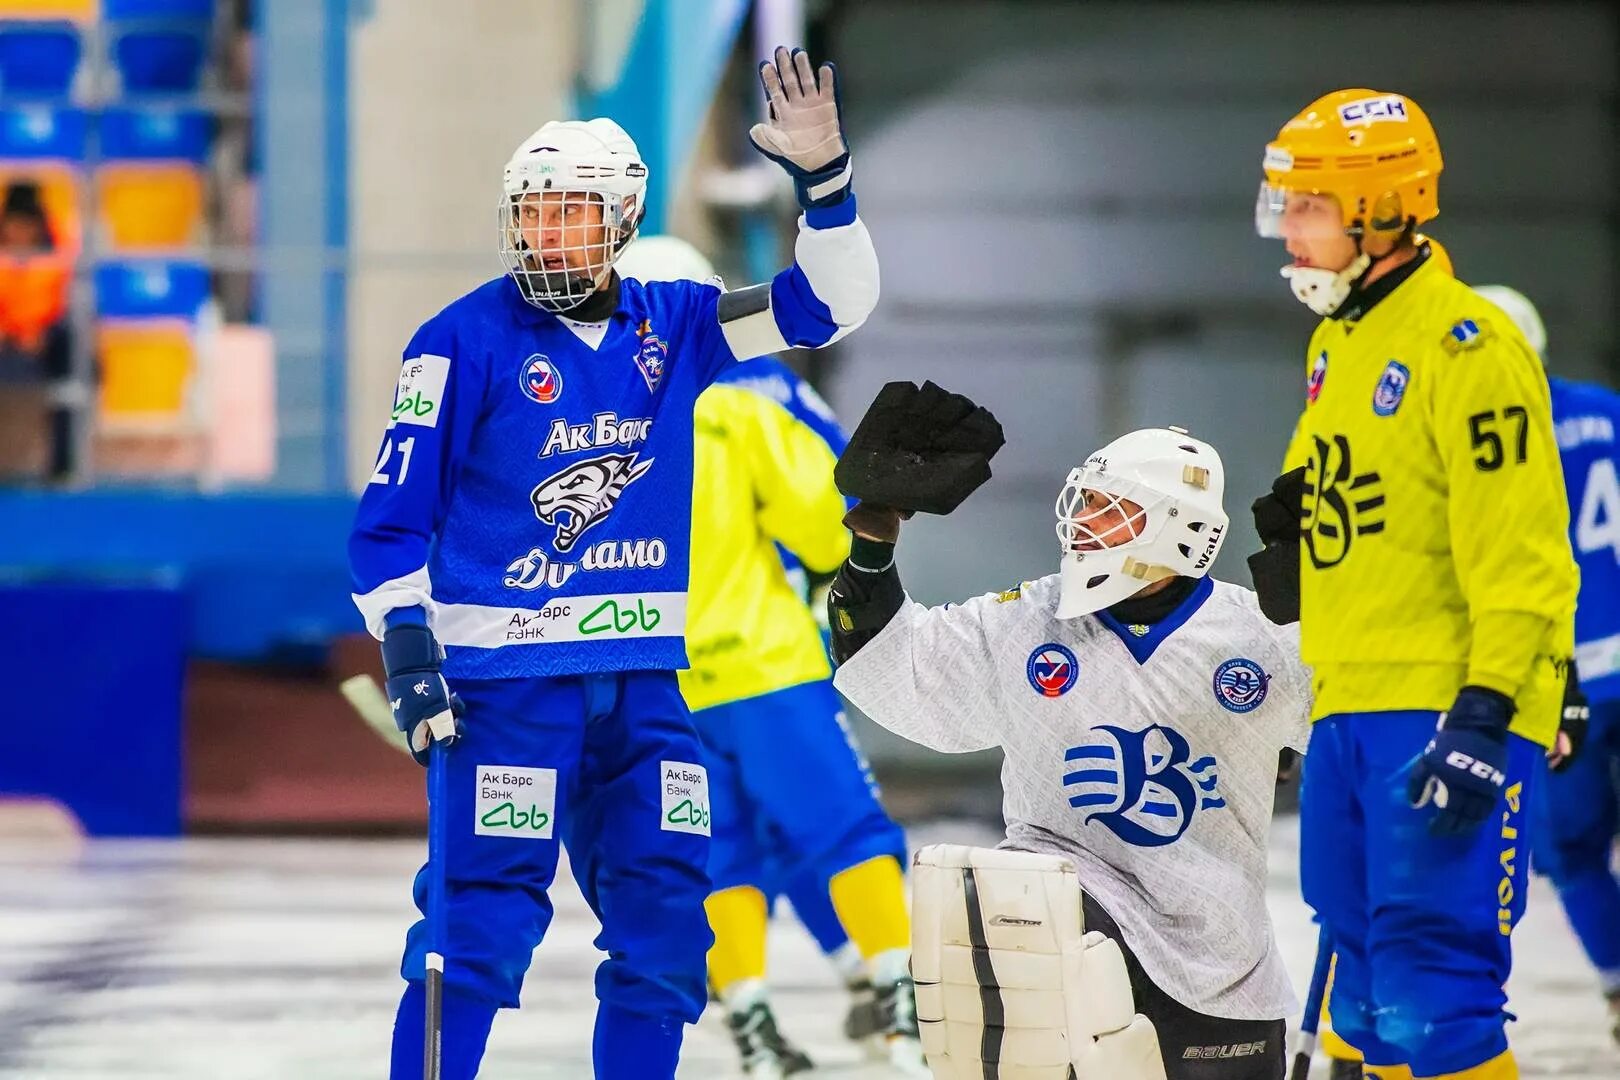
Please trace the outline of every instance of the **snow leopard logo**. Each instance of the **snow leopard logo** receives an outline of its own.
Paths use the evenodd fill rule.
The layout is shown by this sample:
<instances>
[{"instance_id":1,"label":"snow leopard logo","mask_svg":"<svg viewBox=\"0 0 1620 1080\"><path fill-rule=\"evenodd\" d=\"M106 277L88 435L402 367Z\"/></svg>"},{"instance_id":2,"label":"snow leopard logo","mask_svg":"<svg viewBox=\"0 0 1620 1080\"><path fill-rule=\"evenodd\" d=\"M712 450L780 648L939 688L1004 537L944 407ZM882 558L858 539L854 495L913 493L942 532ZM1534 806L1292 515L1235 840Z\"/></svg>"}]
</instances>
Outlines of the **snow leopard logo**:
<instances>
[{"instance_id":1,"label":"snow leopard logo","mask_svg":"<svg viewBox=\"0 0 1620 1080\"><path fill-rule=\"evenodd\" d=\"M559 553L569 552L582 534L608 516L628 485L645 474L652 467L653 459L638 461L638 452L607 454L576 462L539 483L531 493L531 502L538 520L557 528L552 547Z\"/></svg>"}]
</instances>

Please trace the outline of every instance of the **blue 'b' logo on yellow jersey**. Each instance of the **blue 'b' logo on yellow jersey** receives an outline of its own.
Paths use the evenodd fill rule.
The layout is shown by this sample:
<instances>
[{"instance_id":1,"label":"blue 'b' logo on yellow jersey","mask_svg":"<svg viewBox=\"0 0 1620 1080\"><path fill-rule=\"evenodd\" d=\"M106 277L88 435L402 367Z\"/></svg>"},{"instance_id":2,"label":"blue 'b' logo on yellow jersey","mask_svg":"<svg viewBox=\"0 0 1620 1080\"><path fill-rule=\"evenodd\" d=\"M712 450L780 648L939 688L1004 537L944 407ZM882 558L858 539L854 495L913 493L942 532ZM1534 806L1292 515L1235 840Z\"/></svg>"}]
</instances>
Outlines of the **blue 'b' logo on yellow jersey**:
<instances>
[{"instance_id":1,"label":"blue 'b' logo on yellow jersey","mask_svg":"<svg viewBox=\"0 0 1620 1080\"><path fill-rule=\"evenodd\" d=\"M1375 389L1373 400L1373 410L1376 415L1383 417L1391 416L1398 410L1411 380L1410 370L1397 360L1390 359Z\"/></svg>"},{"instance_id":2,"label":"blue 'b' logo on yellow jersey","mask_svg":"<svg viewBox=\"0 0 1620 1080\"><path fill-rule=\"evenodd\" d=\"M1157 723L1137 732L1103 724L1091 730L1092 740L1066 751L1063 784L1069 791L1069 805L1081 810L1084 823L1100 823L1125 842L1137 846L1163 846L1174 842L1188 829L1197 811L1225 807L1225 800L1217 792L1217 760L1210 754L1191 761L1191 748L1181 733Z\"/></svg>"}]
</instances>

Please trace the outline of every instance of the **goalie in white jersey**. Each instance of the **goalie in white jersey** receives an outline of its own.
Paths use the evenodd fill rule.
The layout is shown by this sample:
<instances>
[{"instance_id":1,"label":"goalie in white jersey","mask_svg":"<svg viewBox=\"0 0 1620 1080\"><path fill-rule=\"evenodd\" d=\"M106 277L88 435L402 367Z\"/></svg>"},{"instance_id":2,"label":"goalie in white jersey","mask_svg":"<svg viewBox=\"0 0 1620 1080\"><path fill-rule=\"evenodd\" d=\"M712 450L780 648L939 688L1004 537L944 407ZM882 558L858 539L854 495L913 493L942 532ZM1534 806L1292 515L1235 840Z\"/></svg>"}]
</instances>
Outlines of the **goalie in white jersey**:
<instances>
[{"instance_id":1,"label":"goalie in white jersey","mask_svg":"<svg viewBox=\"0 0 1620 1080\"><path fill-rule=\"evenodd\" d=\"M879 398L862 427L889 428L853 441L840 470L841 487L865 501L845 520L857 536L830 599L838 689L880 725L944 753L1002 747L1006 838L997 851L947 846L922 851L914 875L914 970L923 1043L937 1077L1076 1077L1080 1080L1244 1080L1284 1076L1284 1019L1297 1007L1266 909L1266 848L1280 750L1307 742L1310 683L1298 657L1297 633L1264 618L1251 591L1206 577L1227 529L1221 460L1214 449L1177 428L1139 430L1118 439L1071 472L1057 503L1061 571L1008 592L929 609L904 596L892 558L902 513L884 507L931 508L907 497L921 470L960 471L964 398L923 407ZM957 484L956 502L989 474Z\"/></svg>"}]
</instances>

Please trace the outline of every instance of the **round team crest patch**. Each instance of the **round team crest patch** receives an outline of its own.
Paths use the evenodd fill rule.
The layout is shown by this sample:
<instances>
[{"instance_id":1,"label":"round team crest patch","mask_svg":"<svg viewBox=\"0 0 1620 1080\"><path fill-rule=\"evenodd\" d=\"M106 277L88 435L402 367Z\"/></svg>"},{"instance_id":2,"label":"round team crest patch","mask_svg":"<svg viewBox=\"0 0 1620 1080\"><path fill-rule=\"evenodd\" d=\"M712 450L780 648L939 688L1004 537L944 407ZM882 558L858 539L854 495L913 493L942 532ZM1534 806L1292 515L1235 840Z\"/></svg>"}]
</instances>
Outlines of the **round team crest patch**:
<instances>
[{"instance_id":1,"label":"round team crest patch","mask_svg":"<svg viewBox=\"0 0 1620 1080\"><path fill-rule=\"evenodd\" d=\"M1074 653L1066 647L1058 643L1045 643L1032 651L1027 664L1027 676L1033 688L1042 695L1051 698L1062 696L1072 688L1078 677L1078 663Z\"/></svg>"},{"instance_id":2,"label":"round team crest patch","mask_svg":"<svg viewBox=\"0 0 1620 1080\"><path fill-rule=\"evenodd\" d=\"M1224 662L1216 669L1213 680L1213 689L1218 702L1227 710L1238 713L1247 713L1258 707L1265 699L1270 679L1257 662L1244 658L1233 658Z\"/></svg>"},{"instance_id":3,"label":"round team crest patch","mask_svg":"<svg viewBox=\"0 0 1620 1080\"><path fill-rule=\"evenodd\" d=\"M1386 417L1394 415L1400 406L1411 380L1410 370L1398 360L1390 359L1375 389L1373 400L1373 411L1377 416Z\"/></svg>"},{"instance_id":4,"label":"round team crest patch","mask_svg":"<svg viewBox=\"0 0 1620 1080\"><path fill-rule=\"evenodd\" d=\"M528 359L521 373L520 382L523 391L527 397L540 404L551 404L558 400L562 392L562 382L560 371L545 355L535 354Z\"/></svg>"},{"instance_id":5,"label":"round team crest patch","mask_svg":"<svg viewBox=\"0 0 1620 1080\"><path fill-rule=\"evenodd\" d=\"M1327 372L1328 360L1328 353L1324 350L1317 355L1307 381L1307 404L1314 404L1317 400L1321 393Z\"/></svg>"}]
</instances>

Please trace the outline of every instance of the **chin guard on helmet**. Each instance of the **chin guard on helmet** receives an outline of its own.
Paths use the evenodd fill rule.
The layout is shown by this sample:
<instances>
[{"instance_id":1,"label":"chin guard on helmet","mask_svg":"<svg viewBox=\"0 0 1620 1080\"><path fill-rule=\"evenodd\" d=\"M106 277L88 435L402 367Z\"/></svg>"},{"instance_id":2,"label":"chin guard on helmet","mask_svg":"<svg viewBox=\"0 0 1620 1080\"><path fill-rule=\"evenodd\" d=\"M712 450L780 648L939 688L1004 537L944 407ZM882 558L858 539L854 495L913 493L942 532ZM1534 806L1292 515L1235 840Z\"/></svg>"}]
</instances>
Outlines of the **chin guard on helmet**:
<instances>
[{"instance_id":1,"label":"chin guard on helmet","mask_svg":"<svg viewBox=\"0 0 1620 1080\"><path fill-rule=\"evenodd\" d=\"M1287 279L1295 297L1318 315L1329 318L1342 307L1370 268L1373 259L1363 250L1351 263L1340 271L1308 266L1288 266L1280 269L1280 275Z\"/></svg>"}]
</instances>

